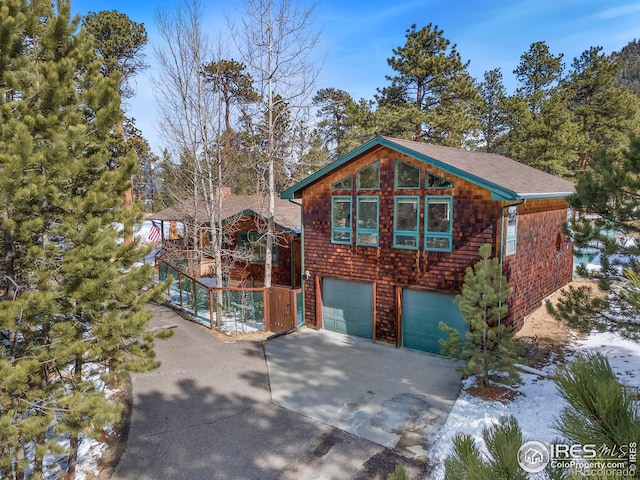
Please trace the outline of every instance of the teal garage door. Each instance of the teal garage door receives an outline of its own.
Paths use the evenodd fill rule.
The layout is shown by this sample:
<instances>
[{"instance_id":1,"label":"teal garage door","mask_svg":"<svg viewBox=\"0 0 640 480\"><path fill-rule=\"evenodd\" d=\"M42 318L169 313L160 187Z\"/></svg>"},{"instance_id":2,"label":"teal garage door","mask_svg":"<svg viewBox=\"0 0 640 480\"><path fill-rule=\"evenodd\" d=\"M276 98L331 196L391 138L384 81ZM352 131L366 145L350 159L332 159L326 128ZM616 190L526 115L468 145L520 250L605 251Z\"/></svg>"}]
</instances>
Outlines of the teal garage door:
<instances>
[{"instance_id":1,"label":"teal garage door","mask_svg":"<svg viewBox=\"0 0 640 480\"><path fill-rule=\"evenodd\" d=\"M366 338L372 338L373 300L373 285L370 283L324 278L322 284L323 318L324 329Z\"/></svg>"},{"instance_id":2,"label":"teal garage door","mask_svg":"<svg viewBox=\"0 0 640 480\"><path fill-rule=\"evenodd\" d=\"M438 341L442 338L448 338L447 334L438 328L439 322L442 321L458 330L463 336L468 327L464 321L457 305L453 304L454 295L409 289L403 289L402 300L402 343L404 347L439 354L441 353L441 347Z\"/></svg>"}]
</instances>

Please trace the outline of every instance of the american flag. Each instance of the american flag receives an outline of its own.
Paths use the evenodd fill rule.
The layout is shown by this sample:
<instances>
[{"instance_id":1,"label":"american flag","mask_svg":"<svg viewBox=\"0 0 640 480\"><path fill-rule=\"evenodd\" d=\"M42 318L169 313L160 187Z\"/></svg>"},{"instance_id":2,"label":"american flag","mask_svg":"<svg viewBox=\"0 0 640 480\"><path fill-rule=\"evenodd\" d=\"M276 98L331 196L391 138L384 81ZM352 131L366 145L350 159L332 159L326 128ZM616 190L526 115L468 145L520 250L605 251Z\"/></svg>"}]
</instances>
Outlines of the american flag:
<instances>
[{"instance_id":1,"label":"american flag","mask_svg":"<svg viewBox=\"0 0 640 480\"><path fill-rule=\"evenodd\" d=\"M159 241L160 237L160 227L154 222L152 222L152 225L148 235L148 241L155 243Z\"/></svg>"}]
</instances>

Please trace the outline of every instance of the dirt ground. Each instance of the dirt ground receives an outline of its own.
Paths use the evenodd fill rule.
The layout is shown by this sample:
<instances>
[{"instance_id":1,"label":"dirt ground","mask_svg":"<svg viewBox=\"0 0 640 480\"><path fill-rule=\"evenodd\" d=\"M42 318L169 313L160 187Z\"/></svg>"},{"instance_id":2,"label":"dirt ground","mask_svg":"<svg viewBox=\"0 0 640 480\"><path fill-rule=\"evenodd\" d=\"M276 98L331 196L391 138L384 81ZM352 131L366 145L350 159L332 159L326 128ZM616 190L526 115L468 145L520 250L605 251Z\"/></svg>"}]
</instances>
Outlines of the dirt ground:
<instances>
[{"instance_id":1,"label":"dirt ground","mask_svg":"<svg viewBox=\"0 0 640 480\"><path fill-rule=\"evenodd\" d=\"M555 319L547 310L546 305L548 299L554 306L561 297L563 290L571 286L576 288L586 286L592 287L594 293L599 291L596 283L592 280L576 279L566 286L553 293L542 302L541 306L526 318L522 327L515 333L515 338L529 343L533 342L542 347L557 348L565 347L572 339L579 335L577 332L573 331L564 323Z\"/></svg>"},{"instance_id":2,"label":"dirt ground","mask_svg":"<svg viewBox=\"0 0 640 480\"><path fill-rule=\"evenodd\" d=\"M591 286L596 290L597 286L594 281L586 280L575 280L565 287L555 292L542 302L541 306L526 318L522 327L516 334L515 338L519 339L528 338L536 338L541 344L558 346L567 344L575 335L565 324L555 319L546 309L546 299L555 305L561 296L561 292L569 286L577 287L586 286Z\"/></svg>"}]
</instances>

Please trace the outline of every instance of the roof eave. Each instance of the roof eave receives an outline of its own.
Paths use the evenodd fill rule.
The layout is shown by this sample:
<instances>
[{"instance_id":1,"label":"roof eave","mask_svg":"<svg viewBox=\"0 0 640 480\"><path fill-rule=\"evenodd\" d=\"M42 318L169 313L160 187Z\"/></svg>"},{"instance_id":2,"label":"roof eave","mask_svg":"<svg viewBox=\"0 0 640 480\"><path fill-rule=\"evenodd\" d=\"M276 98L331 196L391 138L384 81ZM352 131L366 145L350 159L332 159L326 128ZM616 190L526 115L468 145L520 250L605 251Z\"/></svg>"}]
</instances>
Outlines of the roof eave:
<instances>
[{"instance_id":1,"label":"roof eave","mask_svg":"<svg viewBox=\"0 0 640 480\"><path fill-rule=\"evenodd\" d=\"M385 138L377 136L344 156L331 163L284 191L279 195L281 199L288 200L296 198L295 194L320 178L343 165L368 150L377 145L384 145Z\"/></svg>"},{"instance_id":2,"label":"roof eave","mask_svg":"<svg viewBox=\"0 0 640 480\"><path fill-rule=\"evenodd\" d=\"M554 192L534 193L536 192L530 193L522 193L518 194L518 198L523 199L545 199L562 198L566 198L570 196L576 192L572 191L567 191L565 192Z\"/></svg>"},{"instance_id":3,"label":"roof eave","mask_svg":"<svg viewBox=\"0 0 640 480\"><path fill-rule=\"evenodd\" d=\"M223 226L224 225L229 222L234 221L245 216L251 216L259 218L266 222L269 219L264 215L259 213L254 210L250 209L246 209L242 211L225 217L222 221ZM281 223L274 221L274 225L285 233L291 232L292 233L297 233L301 226L286 226Z\"/></svg>"},{"instance_id":4,"label":"roof eave","mask_svg":"<svg viewBox=\"0 0 640 480\"><path fill-rule=\"evenodd\" d=\"M510 200L556 198L565 198L575 192L526 193L517 193L477 176L407 147L400 145L385 137L377 136L346 155L338 159L280 194L280 199L294 199L299 192L312 183L358 156L376 146L383 146L436 167L446 172L466 180L490 191L494 200Z\"/></svg>"}]
</instances>

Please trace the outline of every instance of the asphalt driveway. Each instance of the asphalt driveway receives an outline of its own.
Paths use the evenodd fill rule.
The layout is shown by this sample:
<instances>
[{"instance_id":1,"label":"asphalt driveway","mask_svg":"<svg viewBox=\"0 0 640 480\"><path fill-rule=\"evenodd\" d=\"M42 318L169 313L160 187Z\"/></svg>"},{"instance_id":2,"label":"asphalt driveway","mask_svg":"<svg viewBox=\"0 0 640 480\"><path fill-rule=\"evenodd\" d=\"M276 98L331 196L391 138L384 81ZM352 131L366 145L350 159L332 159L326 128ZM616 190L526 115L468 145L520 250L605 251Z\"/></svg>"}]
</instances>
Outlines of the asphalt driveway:
<instances>
[{"instance_id":1,"label":"asphalt driveway","mask_svg":"<svg viewBox=\"0 0 640 480\"><path fill-rule=\"evenodd\" d=\"M116 480L224 479L299 480L385 479L398 462L404 464L410 478L425 478L429 468L425 463L399 455L381 445L398 446L420 454L424 445L414 435L428 433L424 420L434 420L433 428L443 419L449 400L436 384L422 389L423 377L397 376L401 365L408 370L434 370L433 364L424 364L427 356L372 344L347 337L309 330L270 341L266 346L268 366L262 341L224 342L213 336L201 326L183 319L166 307L153 305L154 316L150 324L152 328L173 327L174 337L156 342L156 353L161 367L151 372L132 375L133 405L129 432L124 451L111 479ZM398 432L397 438L380 433L387 430ZM376 363L374 357L389 360ZM392 442L403 438L404 445ZM413 428L406 427L408 418Z\"/></svg>"},{"instance_id":2,"label":"asphalt driveway","mask_svg":"<svg viewBox=\"0 0 640 480\"><path fill-rule=\"evenodd\" d=\"M156 305L150 326L175 325L173 338L156 341L156 354L161 366L152 372L131 375L134 397L130 429L126 448L111 479L151 479L155 480L178 479L275 479L281 476L282 471L309 448L309 441L327 430L325 426L272 404L262 344L258 342L223 343L212 336L200 326L182 319L168 308Z\"/></svg>"},{"instance_id":3,"label":"asphalt driveway","mask_svg":"<svg viewBox=\"0 0 640 480\"><path fill-rule=\"evenodd\" d=\"M455 371L456 364L442 357L373 343L369 340L330 332L305 329L297 334L272 340L267 343L266 352L273 403L383 446L397 449L421 457L426 456L430 441L446 419L461 387L461 374Z\"/></svg>"}]
</instances>

